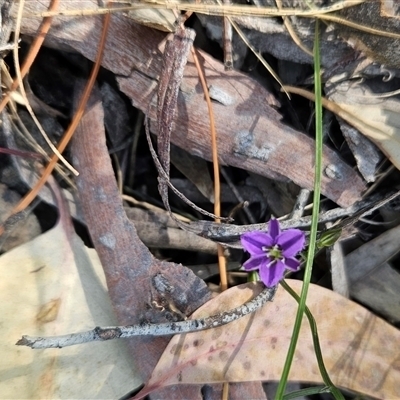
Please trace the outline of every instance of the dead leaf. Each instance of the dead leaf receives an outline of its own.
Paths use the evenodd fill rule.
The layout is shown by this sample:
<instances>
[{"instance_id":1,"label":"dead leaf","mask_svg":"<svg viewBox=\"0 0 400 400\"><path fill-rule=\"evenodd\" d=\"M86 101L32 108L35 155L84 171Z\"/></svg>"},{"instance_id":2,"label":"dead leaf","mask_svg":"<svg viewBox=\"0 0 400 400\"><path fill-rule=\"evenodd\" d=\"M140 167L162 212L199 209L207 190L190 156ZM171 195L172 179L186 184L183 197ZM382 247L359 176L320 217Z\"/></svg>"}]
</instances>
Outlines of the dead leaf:
<instances>
[{"instance_id":1,"label":"dead leaf","mask_svg":"<svg viewBox=\"0 0 400 400\"><path fill-rule=\"evenodd\" d=\"M172 10L154 9L149 8L147 9L140 9L128 12L129 17L138 23L146 26L160 30L166 32L171 32L175 31L176 27L175 25L177 20Z\"/></svg>"},{"instance_id":2,"label":"dead leaf","mask_svg":"<svg viewBox=\"0 0 400 400\"><path fill-rule=\"evenodd\" d=\"M352 105L343 103L337 104L340 108L338 115L340 116L374 142L397 168L400 169L400 119L399 115L400 107L400 102L394 100L384 101L380 98L379 104L366 104L360 101L358 105Z\"/></svg>"},{"instance_id":3,"label":"dead leaf","mask_svg":"<svg viewBox=\"0 0 400 400\"><path fill-rule=\"evenodd\" d=\"M394 97L379 97L374 86L374 81L369 82L367 81L363 82L347 80L335 84L335 76L327 84L328 98L337 104L326 104L335 108L334 112L372 141L389 159L400 170L400 101ZM355 136L354 147L360 147L361 145ZM379 157L374 163L379 163ZM370 153L369 160L373 154Z\"/></svg>"},{"instance_id":4,"label":"dead leaf","mask_svg":"<svg viewBox=\"0 0 400 400\"><path fill-rule=\"evenodd\" d=\"M364 135L371 139L398 169L400 169L400 102L392 98L382 98L378 97L364 85L350 81L346 81L334 86L335 91L329 94L329 98L334 101L323 98L321 99L323 106L334 113L357 129ZM288 86L284 88L292 93L296 93L314 101L314 94L305 90Z\"/></svg>"},{"instance_id":5,"label":"dead leaf","mask_svg":"<svg viewBox=\"0 0 400 400\"><path fill-rule=\"evenodd\" d=\"M255 313L226 326L201 332L175 336L170 342L145 388L140 395L144 395L159 387L180 384L279 380L291 337L297 306L296 301L280 287L274 301ZM331 378L336 385L350 390L381 399L400 398L400 356L396 350L400 345L400 334L398 330L359 305L331 291L315 285L311 285L307 303L317 322L324 361ZM291 380L320 384L322 381L317 364L308 322L304 320L290 375ZM197 310L191 318L196 318L234 307L244 302L258 293L262 289L262 285L246 284L229 289ZM299 294L301 287L301 281L288 280L288 282Z\"/></svg>"},{"instance_id":6,"label":"dead leaf","mask_svg":"<svg viewBox=\"0 0 400 400\"><path fill-rule=\"evenodd\" d=\"M376 145L368 138L360 133L359 131L340 118L338 118L338 122L343 135L356 161L358 170L367 182L374 182L379 172L379 167L383 159L383 155Z\"/></svg>"},{"instance_id":7,"label":"dead leaf","mask_svg":"<svg viewBox=\"0 0 400 400\"><path fill-rule=\"evenodd\" d=\"M0 362L0 390L2 398L13 399L78 398L119 398L132 390L141 383L135 371L125 343L120 341L84 346L77 346L66 349L50 349L38 352L15 346L15 342L25 332L44 336L61 334L83 330L99 325L113 325L117 322L107 292L103 270L96 252L86 248L80 238L73 233L73 229L65 225L66 221L60 221L54 228L33 240L6 253L0 257L0 312L2 320L0 327L0 351L2 355Z\"/></svg>"}]
</instances>

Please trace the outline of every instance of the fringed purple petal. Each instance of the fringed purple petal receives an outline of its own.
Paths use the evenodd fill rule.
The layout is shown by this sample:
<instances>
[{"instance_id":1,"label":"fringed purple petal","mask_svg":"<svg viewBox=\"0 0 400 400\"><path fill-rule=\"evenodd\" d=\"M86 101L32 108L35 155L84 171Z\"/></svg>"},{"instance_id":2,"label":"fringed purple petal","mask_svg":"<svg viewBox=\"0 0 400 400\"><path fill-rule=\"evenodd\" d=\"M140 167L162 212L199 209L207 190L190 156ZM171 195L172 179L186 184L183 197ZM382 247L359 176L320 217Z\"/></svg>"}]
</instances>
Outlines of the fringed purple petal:
<instances>
[{"instance_id":1,"label":"fringed purple petal","mask_svg":"<svg viewBox=\"0 0 400 400\"><path fill-rule=\"evenodd\" d=\"M257 231L249 232L241 235L241 243L244 249L252 255L252 256L257 255L264 254L263 247L271 247L273 244L273 240L269 234L265 232Z\"/></svg>"},{"instance_id":2,"label":"fringed purple petal","mask_svg":"<svg viewBox=\"0 0 400 400\"><path fill-rule=\"evenodd\" d=\"M270 262L270 260L266 257L265 253L260 255L253 256L243 264L244 269L247 271L258 269L264 264L266 264Z\"/></svg>"},{"instance_id":3,"label":"fringed purple petal","mask_svg":"<svg viewBox=\"0 0 400 400\"><path fill-rule=\"evenodd\" d=\"M294 258L286 258L285 261L286 268L291 270L294 271L298 271L300 266L300 261Z\"/></svg>"},{"instance_id":4,"label":"fringed purple petal","mask_svg":"<svg viewBox=\"0 0 400 400\"><path fill-rule=\"evenodd\" d=\"M276 239L279 235L281 232L278 220L272 218L269 222L269 227L268 232L273 240L274 240L274 244L276 244Z\"/></svg>"},{"instance_id":5,"label":"fringed purple petal","mask_svg":"<svg viewBox=\"0 0 400 400\"><path fill-rule=\"evenodd\" d=\"M303 250L305 243L305 235L303 231L296 229L289 229L284 231L280 234L276 240L276 242L280 247L282 251L282 255L286 258L292 257L296 255Z\"/></svg>"},{"instance_id":6,"label":"fringed purple petal","mask_svg":"<svg viewBox=\"0 0 400 400\"><path fill-rule=\"evenodd\" d=\"M285 269L285 265L282 261L278 260L272 263L271 263L269 267L265 266L265 267L260 268L259 273L260 278L263 283L268 287L272 287L278 284L281 279L283 278Z\"/></svg>"}]
</instances>

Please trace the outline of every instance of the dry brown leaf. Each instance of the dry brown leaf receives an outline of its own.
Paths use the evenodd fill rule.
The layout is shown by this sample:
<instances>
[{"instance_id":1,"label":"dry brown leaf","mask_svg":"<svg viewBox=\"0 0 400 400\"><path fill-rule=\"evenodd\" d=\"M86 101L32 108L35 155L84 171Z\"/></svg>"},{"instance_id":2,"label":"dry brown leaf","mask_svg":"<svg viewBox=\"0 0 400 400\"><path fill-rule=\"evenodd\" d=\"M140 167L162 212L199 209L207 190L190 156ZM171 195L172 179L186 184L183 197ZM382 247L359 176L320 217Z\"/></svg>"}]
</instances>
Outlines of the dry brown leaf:
<instances>
[{"instance_id":1,"label":"dry brown leaf","mask_svg":"<svg viewBox=\"0 0 400 400\"><path fill-rule=\"evenodd\" d=\"M226 326L201 332L175 336L170 342L141 395L160 387L175 384L279 380L291 337L297 307L297 303L287 292L280 288L272 304L268 304L259 311ZM317 322L322 350L326 366L333 382L338 386L378 398L400 398L400 357L396 351L400 344L400 332L359 305L342 297L336 293L315 285L311 285L307 303ZM321 383L322 379L317 365L308 322L304 320L290 375L291 380ZM231 288L206 304L193 314L193 318L210 315L220 311L230 309L246 301L261 290L262 285L249 284ZM301 286L300 281L289 280L290 285L299 293Z\"/></svg>"},{"instance_id":2,"label":"dry brown leaf","mask_svg":"<svg viewBox=\"0 0 400 400\"><path fill-rule=\"evenodd\" d=\"M361 83L354 81L345 81L331 87L331 92L328 97L337 104L326 104L333 107L332 111L334 112L358 130L376 144L395 166L400 170L400 102L394 98L381 98L369 88L367 83Z\"/></svg>"},{"instance_id":3,"label":"dry brown leaf","mask_svg":"<svg viewBox=\"0 0 400 400\"><path fill-rule=\"evenodd\" d=\"M173 32L175 29L176 17L172 10L154 9L137 9L139 10L130 11L128 14L131 19L140 24L163 31L168 32Z\"/></svg>"},{"instance_id":4,"label":"dry brown leaf","mask_svg":"<svg viewBox=\"0 0 400 400\"><path fill-rule=\"evenodd\" d=\"M29 242L6 253L0 257L0 312L2 320L0 327L1 340L0 345L0 389L1 397L9 399L102 398L119 398L129 392L141 383L136 375L125 342L96 343L85 346L77 346L66 349L50 349L38 351L15 346L16 341L25 332L45 336L85 330L97 325L112 325L117 322L107 292L104 274L97 253L92 249L87 249L82 242L65 223L59 222L56 227Z\"/></svg>"},{"instance_id":5,"label":"dry brown leaf","mask_svg":"<svg viewBox=\"0 0 400 400\"><path fill-rule=\"evenodd\" d=\"M342 103L338 104L341 110L337 114L374 142L397 168L400 169L400 105L399 101L393 101L390 103L398 103L392 108L389 103L378 105L375 104L371 105L366 104L352 105Z\"/></svg>"}]
</instances>

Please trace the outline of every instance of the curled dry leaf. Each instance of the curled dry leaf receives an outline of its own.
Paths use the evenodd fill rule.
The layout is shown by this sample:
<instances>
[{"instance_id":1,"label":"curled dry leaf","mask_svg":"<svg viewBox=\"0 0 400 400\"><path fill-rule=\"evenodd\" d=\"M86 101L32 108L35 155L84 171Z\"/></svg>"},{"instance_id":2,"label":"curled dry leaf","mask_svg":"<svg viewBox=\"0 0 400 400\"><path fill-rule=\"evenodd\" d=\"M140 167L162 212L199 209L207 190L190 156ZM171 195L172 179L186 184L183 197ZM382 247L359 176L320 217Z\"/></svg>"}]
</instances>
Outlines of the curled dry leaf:
<instances>
[{"instance_id":1,"label":"curled dry leaf","mask_svg":"<svg viewBox=\"0 0 400 400\"><path fill-rule=\"evenodd\" d=\"M327 108L330 109L358 130L376 144L380 149L399 170L400 168L400 102L394 98L380 98L368 88L366 84L355 83L346 81L340 84L335 87L335 92L331 93L330 97L336 104L327 104Z\"/></svg>"},{"instance_id":2,"label":"curled dry leaf","mask_svg":"<svg viewBox=\"0 0 400 400\"><path fill-rule=\"evenodd\" d=\"M181 384L279 380L291 337L297 306L297 302L280 287L274 300L255 313L226 326L206 331L177 336L172 339L154 371L150 380L138 398L162 386ZM378 398L387 399L400 398L400 355L394 350L400 346L400 334L398 330L359 305L333 292L315 285L311 285L307 303L317 322L324 361L331 378L337 386ZM291 380L320 384L322 381L316 361L308 320L304 320L290 375ZM203 306L193 314L192 318L196 318L230 308L244 302L262 290L262 284L246 284L229 289ZM299 293L302 282L289 280L290 285Z\"/></svg>"},{"instance_id":3,"label":"curled dry leaf","mask_svg":"<svg viewBox=\"0 0 400 400\"><path fill-rule=\"evenodd\" d=\"M136 22L140 24L154 28L162 31L169 32L173 32L176 28L176 16L172 10L154 9L147 8L149 9L140 9L128 12L128 16Z\"/></svg>"},{"instance_id":4,"label":"curled dry leaf","mask_svg":"<svg viewBox=\"0 0 400 400\"><path fill-rule=\"evenodd\" d=\"M338 105L342 110L339 115L341 116L358 129L375 143L398 169L400 169L400 134L399 130L400 122L399 112L400 108L400 103L397 100L394 108L386 108L385 105L369 105L365 104L355 105L351 105L342 103Z\"/></svg>"},{"instance_id":5,"label":"curled dry leaf","mask_svg":"<svg viewBox=\"0 0 400 400\"><path fill-rule=\"evenodd\" d=\"M23 332L46 336L81 330L98 325L108 325L117 323L108 295L103 270L96 252L92 249L87 249L81 240L74 232L68 216L64 215L54 228L33 240L6 253L0 257L0 312L2 320L0 327L0 351L2 356L0 360L0 387L1 397L9 399L80 398L119 398L129 392L142 382L137 376L124 342L118 341L87 346L77 346L61 350L53 349L37 352L15 346L15 342Z\"/></svg>"},{"instance_id":6,"label":"curled dry leaf","mask_svg":"<svg viewBox=\"0 0 400 400\"><path fill-rule=\"evenodd\" d=\"M331 111L357 129L364 135L373 141L379 148L389 159L397 169L400 169L400 119L399 115L400 105L400 101L390 98L382 98L370 91L366 85L361 85L357 83L345 81L335 86L335 93L331 87L332 92L328 97L334 101L323 98L321 99L324 107ZM305 97L313 101L316 100L314 94L306 90L289 86L283 87L291 93L295 93ZM334 170L330 171L334 174Z\"/></svg>"}]
</instances>

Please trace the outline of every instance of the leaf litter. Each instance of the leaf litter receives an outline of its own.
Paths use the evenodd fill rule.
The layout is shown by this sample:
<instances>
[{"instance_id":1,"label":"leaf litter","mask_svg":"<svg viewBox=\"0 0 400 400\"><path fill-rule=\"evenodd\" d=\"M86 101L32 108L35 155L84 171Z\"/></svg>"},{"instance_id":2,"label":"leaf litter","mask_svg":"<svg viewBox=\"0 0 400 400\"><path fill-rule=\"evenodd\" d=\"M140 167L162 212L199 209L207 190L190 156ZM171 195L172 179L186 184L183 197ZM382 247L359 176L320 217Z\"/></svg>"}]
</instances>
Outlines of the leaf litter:
<instances>
[{"instance_id":1,"label":"leaf litter","mask_svg":"<svg viewBox=\"0 0 400 400\"><path fill-rule=\"evenodd\" d=\"M216 382L236 382L258 380L272 381L279 380L292 330L292 326L296 310L296 301L283 289L279 288L273 302L268 304L261 309L225 327L220 327L207 331L176 336L171 340L145 388L136 398L140 398L161 386L185 383ZM331 378L340 387L374 397L383 398L398 398L400 394L398 382L400 378L400 359L398 353L393 351L400 343L400 334L397 329L357 304L317 285L312 285L308 299L308 305L317 323L319 335L325 363ZM309 327L306 318L303 325L290 376L293 380L318 384L322 382L316 360ZM260 291L263 286L249 283L229 289L197 310L190 318L195 318L217 312L245 301ZM287 283L299 293L301 286L301 282L288 279Z\"/></svg>"},{"instance_id":2,"label":"leaf litter","mask_svg":"<svg viewBox=\"0 0 400 400\"><path fill-rule=\"evenodd\" d=\"M134 226L127 221L118 194L104 141L103 117L99 98L96 93L82 127L87 136L86 142L78 135L74 146L74 164L82 174L78 184L86 222L105 270L109 292L119 323L134 323L142 321L160 322L188 315L211 296L204 284L180 265L155 259L138 238ZM235 71L225 72L222 64L202 52L204 70L219 98L230 99L221 103L216 99L217 129L222 145L218 147L222 162L274 180L291 180L302 188L312 188L312 139L305 135L301 126L294 129L284 123L276 109L283 101L244 74ZM160 364L173 365L176 375L165 375L164 366L157 367L147 387L159 389L169 383L205 383L246 380L259 381L280 378L275 369L284 358L296 303L279 289L277 299L259 312L274 312L273 324L262 332L255 313L245 335L233 330L234 325L204 332L181 348L179 344L192 334L172 339L178 343L171 360L172 343L161 357ZM397 377L398 361L387 349L398 341L397 330L364 309L330 291L313 286L309 304L318 324L325 361L332 378L340 386L375 397L389 398L399 396L393 383ZM114 15L102 65L114 73L120 90L130 97L132 104L148 114L152 133L158 133L154 91L160 74L162 79L160 51L164 35L133 23L122 15ZM209 160L210 149L206 113L193 61L190 56L173 104L177 104L176 117L172 119L175 105L170 109L168 127L172 133L170 141L192 153ZM335 221L347 214L353 222L365 209L365 203L374 204L372 195L358 203L367 184L351 166L343 151L326 146L324 150L325 174L322 188L323 194L343 208L323 211ZM393 286L384 285L387 280L395 285L397 272L385 261L396 256L394 251L388 248L383 261L372 259L369 267L375 274L371 282L372 274L365 269L363 278L350 287L350 294L394 322L398 322L396 310L384 305L397 297ZM364 98L357 103L356 109L344 105L348 100L348 92L343 100L332 97L345 111L348 123L357 122L356 128L382 143L384 153L397 166L396 149L392 142L397 130L395 118L387 118L376 124L381 99L372 105ZM100 25L97 16L84 21L55 18L48 39L56 47L70 46L89 59L94 59ZM129 354L141 362L139 375L146 381L168 341L142 339L128 342ZM313 356L308 327L300 334L305 343L300 345L291 378L300 381L321 383ZM218 241L238 241L241 232L257 227L213 223L202 220L180 226ZM213 360L209 374L202 380L204 357L189 352L204 345L201 341L215 331L227 336L226 345L205 354ZM262 358L248 343L253 326L261 332L256 337L267 341ZM50 325L51 314L63 305L54 297L37 316ZM345 237L357 235L368 239L371 234L366 226L341 223L347 230ZM23 19L21 30L26 35L35 35L39 20ZM227 309L231 309L237 294L221 294L214 301ZM196 398L200 392L200 385L194 390L182 386L177 397ZM377 249L368 241L360 250L361 260ZM368 170L368 181L381 181L377 166ZM165 172L169 171L169 148L160 156ZM296 221L286 221L288 228L308 224L306 216ZM387 73L372 66L368 71L373 79ZM350 280L353 259L351 254L344 257ZM281 46L286 55L281 57L270 47L271 53L284 60L295 53ZM26 13L38 12L35 2L28 2ZM257 218L262 224L256 229L265 229L268 213ZM267 370L253 363L253 358L261 363L271 359ZM175 389L164 389L156 395L167 398ZM81 4L96 9L98 2L86 1ZM325 68L334 66L333 58L327 56ZM153 279L160 274L165 278L161 286ZM159 148L169 146L169 132ZM388 196L379 189L378 202ZM292 18L293 29L299 29L298 20ZM390 179L389 187L398 180L395 173ZM319 273L328 268L318 261ZM343 45L334 48L341 58ZM218 343L219 338L209 342L209 349ZM252 27L249 38L254 39L257 35ZM363 116L359 116L359 104L363 105ZM281 329L282 335L268 336ZM287 319L281 321L281 307ZM302 362L307 362L313 368L304 368ZM124 157L118 158L124 170ZM241 351L249 346L247 357ZM395 90L391 86L378 92ZM362 150L356 157L366 157ZM224 303L224 295L229 299L229 305ZM265 46L271 45L263 35ZM382 236L382 242L393 239ZM187 361L181 361L181 355L187 356ZM396 72L390 71L389 77L396 76ZM63 6L74 6L63 1ZM288 84L293 79L288 73ZM240 286L229 291L242 290ZM336 271L334 262L330 267ZM141 45L146 37L146 46Z\"/></svg>"},{"instance_id":3,"label":"leaf litter","mask_svg":"<svg viewBox=\"0 0 400 400\"><path fill-rule=\"evenodd\" d=\"M56 349L40 353L34 353L21 349L15 352L15 342L21 331L27 329L40 335L51 335L72 330L73 331L94 325L107 325L116 323L115 315L108 294L103 270L95 249L88 249L75 233L64 202L57 193L60 217L55 227L31 241L13 249L0 257L0 271L2 279L0 285L1 335L4 339L0 344L2 357L0 364L1 375L0 384L2 397L11 399L32 398L114 398L122 396L140 384L134 365L126 350L126 344L122 342L111 342L105 346L76 347L61 353ZM72 378L71 373L76 370L80 372Z\"/></svg>"}]
</instances>

